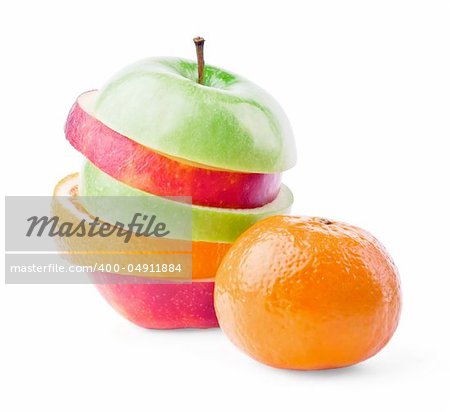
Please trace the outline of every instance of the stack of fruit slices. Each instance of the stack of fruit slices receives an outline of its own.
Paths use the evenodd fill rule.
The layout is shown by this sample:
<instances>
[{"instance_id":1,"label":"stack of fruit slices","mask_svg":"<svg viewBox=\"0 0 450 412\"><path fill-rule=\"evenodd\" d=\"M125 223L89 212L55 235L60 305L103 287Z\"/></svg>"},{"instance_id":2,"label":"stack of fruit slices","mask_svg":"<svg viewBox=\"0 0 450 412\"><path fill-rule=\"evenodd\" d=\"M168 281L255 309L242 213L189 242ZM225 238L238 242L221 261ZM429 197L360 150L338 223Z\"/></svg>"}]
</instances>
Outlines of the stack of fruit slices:
<instances>
[{"instance_id":1,"label":"stack of fruit slices","mask_svg":"<svg viewBox=\"0 0 450 412\"><path fill-rule=\"evenodd\" d=\"M100 90L87 92L80 96L70 111L65 130L67 139L86 159L81 174L68 176L58 184L54 195L87 196L143 196L148 205L150 216L153 206L157 205L176 215L190 210L192 218L192 283L118 284L97 284L98 289L112 306L134 323L147 328L211 327L218 326L213 303L214 277L221 260L237 237L257 221L270 215L288 213L293 200L291 191L281 183L281 172L294 166L296 150L290 126L285 114L274 99L256 85L238 76L211 66L204 66L202 85L197 81L198 63L176 58L152 58L135 63L120 72ZM192 206L168 197L189 196L192 200ZM98 216L98 212L87 207L86 216ZM119 220L112 210L107 220L112 222Z\"/></svg>"}]
</instances>

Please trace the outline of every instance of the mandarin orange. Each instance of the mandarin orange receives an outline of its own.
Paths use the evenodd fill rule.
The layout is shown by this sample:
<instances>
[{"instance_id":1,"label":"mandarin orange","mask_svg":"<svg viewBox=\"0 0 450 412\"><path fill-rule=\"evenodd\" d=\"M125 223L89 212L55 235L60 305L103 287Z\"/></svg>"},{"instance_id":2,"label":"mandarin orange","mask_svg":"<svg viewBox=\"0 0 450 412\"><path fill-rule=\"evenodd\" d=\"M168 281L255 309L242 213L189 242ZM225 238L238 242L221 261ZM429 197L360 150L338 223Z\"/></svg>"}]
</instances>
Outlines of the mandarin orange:
<instances>
[{"instance_id":1,"label":"mandarin orange","mask_svg":"<svg viewBox=\"0 0 450 412\"><path fill-rule=\"evenodd\" d=\"M274 216L260 221L241 235L227 254L220 266L216 277L215 306L221 328L236 345L255 359L275 367L306 370L344 367L360 362L372 356L385 346L393 334L398 324L401 302L400 283L396 267L384 247L368 232L350 225L321 218Z\"/></svg>"}]
</instances>

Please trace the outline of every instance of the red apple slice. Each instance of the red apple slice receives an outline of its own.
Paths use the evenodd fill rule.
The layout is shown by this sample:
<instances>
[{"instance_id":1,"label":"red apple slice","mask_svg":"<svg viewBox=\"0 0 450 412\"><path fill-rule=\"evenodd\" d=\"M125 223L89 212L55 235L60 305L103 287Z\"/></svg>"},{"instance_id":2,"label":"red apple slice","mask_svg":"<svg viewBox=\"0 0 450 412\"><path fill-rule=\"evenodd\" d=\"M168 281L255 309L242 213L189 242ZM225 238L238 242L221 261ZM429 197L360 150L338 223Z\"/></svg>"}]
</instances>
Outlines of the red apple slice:
<instances>
[{"instance_id":1,"label":"red apple slice","mask_svg":"<svg viewBox=\"0 0 450 412\"><path fill-rule=\"evenodd\" d=\"M139 279L137 284L131 284L128 276L97 272L91 275L96 283L97 289L106 300L113 308L127 319L137 325L145 328L154 329L197 328L207 328L218 327L218 322L215 313L213 300L214 292L214 279L195 281L191 283L142 283L142 279ZM126 278L125 283L121 282L121 278Z\"/></svg>"},{"instance_id":2,"label":"red apple slice","mask_svg":"<svg viewBox=\"0 0 450 412\"><path fill-rule=\"evenodd\" d=\"M193 278L192 283L178 283L172 280L154 279L133 276L98 272L90 274L92 280L101 294L113 308L133 323L146 328L162 329L183 328L209 328L218 326L213 303L214 277L218 265L229 245L200 242L193 242L192 248L193 270ZM88 214L76 200L78 193L78 174L73 174L60 181L55 188L52 209L52 214L59 217L62 222L70 222L76 225L83 219L87 221L91 218ZM58 249L63 253L82 250L79 243L83 239L66 237L59 240ZM83 254L65 254L65 258L76 265L93 264L87 253L88 261L83 261ZM136 250L147 250L143 244L135 244ZM206 274L207 270L211 272L207 278Z\"/></svg>"},{"instance_id":3,"label":"red apple slice","mask_svg":"<svg viewBox=\"0 0 450 412\"><path fill-rule=\"evenodd\" d=\"M109 128L94 117L91 110L97 91L91 91L81 95L73 106L69 114L65 128L66 136L70 143L96 166L109 175L135 188L160 196L192 196L192 204L205 206L229 208L254 208L262 206L274 200L280 190L281 175L277 173L271 174L231 172L207 167L161 154L141 145Z\"/></svg>"}]
</instances>

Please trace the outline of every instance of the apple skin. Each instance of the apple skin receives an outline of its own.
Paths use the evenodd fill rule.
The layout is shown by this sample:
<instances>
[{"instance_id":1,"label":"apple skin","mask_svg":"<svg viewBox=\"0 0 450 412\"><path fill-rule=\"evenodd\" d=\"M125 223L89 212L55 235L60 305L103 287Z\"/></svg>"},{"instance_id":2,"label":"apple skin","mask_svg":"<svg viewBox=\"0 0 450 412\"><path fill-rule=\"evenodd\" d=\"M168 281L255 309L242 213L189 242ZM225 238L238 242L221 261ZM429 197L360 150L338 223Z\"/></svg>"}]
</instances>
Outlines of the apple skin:
<instances>
[{"instance_id":1,"label":"apple skin","mask_svg":"<svg viewBox=\"0 0 450 412\"><path fill-rule=\"evenodd\" d=\"M259 208L249 209L231 209L215 208L191 205L170 199L157 196L138 190L121 182L106 174L87 160L80 175L80 182L79 187L80 201L88 212L106 222L113 223L118 222L129 222L131 216L138 212L157 216L158 221L166 223L171 232L170 237L177 239L197 241L231 243L243 232L259 220L271 215L282 214L288 214L293 201L293 194L285 185L281 185L280 191L276 199L272 202ZM112 205L112 198L116 202Z\"/></svg>"},{"instance_id":2,"label":"apple skin","mask_svg":"<svg viewBox=\"0 0 450 412\"><path fill-rule=\"evenodd\" d=\"M116 132L102 123L90 114L92 104L97 93L93 90L80 96L70 111L65 128L66 137L71 144L101 170L113 177L133 187L152 194L162 196L191 196L192 204L226 208L255 208L273 201L280 190L281 178L279 173L269 174L231 172L213 169L208 169L203 166L184 163L151 150Z\"/></svg>"},{"instance_id":3,"label":"apple skin","mask_svg":"<svg viewBox=\"0 0 450 412\"><path fill-rule=\"evenodd\" d=\"M129 277L123 284L119 279L120 275L98 272L91 275L98 291L115 310L133 323L144 328L155 329L200 328L210 328L219 327L213 303L214 289L214 280L193 281L192 283L139 283L135 284L129 283Z\"/></svg>"},{"instance_id":4,"label":"apple skin","mask_svg":"<svg viewBox=\"0 0 450 412\"><path fill-rule=\"evenodd\" d=\"M223 258L231 247L233 243L201 242L183 241L166 239L150 240L144 237L132 237L128 243L124 245L123 240L114 237L97 241L91 238L73 236L71 237L55 237L58 250L63 253L75 251L93 250L104 251L149 251L153 249L169 251L192 251L192 277L193 281L207 279L214 276ZM75 173L60 180L54 190L51 210L52 216L58 216L60 221L70 223L74 228L83 220L89 222L92 218L78 201L78 190L79 174ZM81 253L70 254L69 261L76 265L91 266L99 263L99 255L92 253L87 254ZM131 263L128 255L119 255L115 261L123 266Z\"/></svg>"},{"instance_id":5,"label":"apple skin","mask_svg":"<svg viewBox=\"0 0 450 412\"><path fill-rule=\"evenodd\" d=\"M143 59L123 69L100 90L95 100L92 114L100 121L117 132L153 150L190 161L226 170L260 173L275 173L291 168L296 163L296 152L292 129L284 112L275 99L257 85L239 76L212 66L205 66L204 85L197 84L197 63L187 60L169 57Z\"/></svg>"},{"instance_id":6,"label":"apple skin","mask_svg":"<svg viewBox=\"0 0 450 412\"><path fill-rule=\"evenodd\" d=\"M222 253L228 249L226 245L220 245L218 250L212 245L200 245L199 256L203 262L206 258L203 254L212 254L207 264L197 270L203 273L209 269L213 272L207 277L187 283L142 278L134 276L98 272L89 274L93 283L110 305L126 318L137 325L147 328L165 329L180 328L210 328L218 326L213 303L214 280L210 277L215 275L215 266L221 258ZM52 215L57 216L64 222L79 223L80 219L89 220L89 216L76 201L78 194L78 174L72 174L61 180L55 187L52 205ZM60 252L64 253L64 257L74 264L93 264L93 262L78 262L77 258L82 254L66 254L71 250L76 251L83 250L82 243L84 239L74 238L61 238L57 245ZM136 245L136 251L146 247L141 243ZM193 261L195 258L195 242L193 248Z\"/></svg>"}]
</instances>

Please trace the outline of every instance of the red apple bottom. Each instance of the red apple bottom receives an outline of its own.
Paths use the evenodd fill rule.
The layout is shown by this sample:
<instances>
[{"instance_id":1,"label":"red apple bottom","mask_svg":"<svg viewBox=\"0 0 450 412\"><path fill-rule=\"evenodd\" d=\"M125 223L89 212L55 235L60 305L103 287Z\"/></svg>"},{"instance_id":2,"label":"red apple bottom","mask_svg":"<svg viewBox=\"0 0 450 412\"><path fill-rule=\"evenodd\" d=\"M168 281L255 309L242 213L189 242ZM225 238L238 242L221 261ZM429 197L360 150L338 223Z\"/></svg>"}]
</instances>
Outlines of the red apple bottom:
<instances>
[{"instance_id":1,"label":"red apple bottom","mask_svg":"<svg viewBox=\"0 0 450 412\"><path fill-rule=\"evenodd\" d=\"M143 282L130 283L129 276L97 272L90 275L97 289L110 305L127 319L138 326L151 329L202 328L208 328L219 327L215 312L213 299L214 293L214 280L210 279L192 281L192 283L180 283Z\"/></svg>"}]
</instances>

